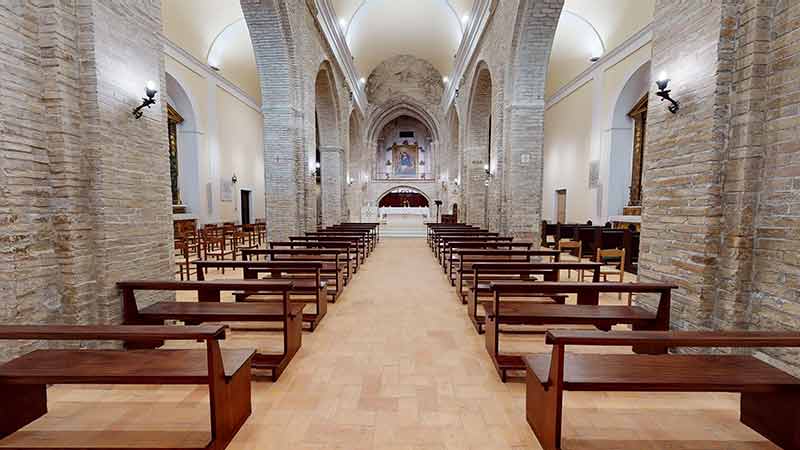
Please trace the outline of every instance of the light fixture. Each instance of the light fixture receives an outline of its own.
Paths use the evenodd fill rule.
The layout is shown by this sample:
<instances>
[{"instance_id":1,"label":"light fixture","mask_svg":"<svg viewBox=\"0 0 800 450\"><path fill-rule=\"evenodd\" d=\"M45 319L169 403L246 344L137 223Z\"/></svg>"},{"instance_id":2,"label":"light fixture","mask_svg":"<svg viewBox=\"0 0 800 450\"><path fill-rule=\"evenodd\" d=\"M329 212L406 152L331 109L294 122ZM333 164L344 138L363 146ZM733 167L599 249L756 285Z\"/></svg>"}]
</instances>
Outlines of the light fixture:
<instances>
[{"instance_id":1,"label":"light fixture","mask_svg":"<svg viewBox=\"0 0 800 450\"><path fill-rule=\"evenodd\" d=\"M454 179L454 182L456 186L459 186L460 184L460 177L459 179L458 177Z\"/></svg>"},{"instance_id":2,"label":"light fixture","mask_svg":"<svg viewBox=\"0 0 800 450\"><path fill-rule=\"evenodd\" d=\"M490 168L489 164L484 164L484 166L483 167L486 174L486 175L490 175Z\"/></svg>"},{"instance_id":3,"label":"light fixture","mask_svg":"<svg viewBox=\"0 0 800 450\"><path fill-rule=\"evenodd\" d=\"M348 185L352 185L353 183L353 179L348 174L347 179L347 183Z\"/></svg>"},{"instance_id":4,"label":"light fixture","mask_svg":"<svg viewBox=\"0 0 800 450\"><path fill-rule=\"evenodd\" d=\"M152 105L156 103L155 97L157 93L157 84L153 81L147 81L145 88L146 97L142 98L143 103L132 111L133 115L136 119L140 119L143 115L142 109L146 107L148 108Z\"/></svg>"},{"instance_id":5,"label":"light fixture","mask_svg":"<svg viewBox=\"0 0 800 450\"><path fill-rule=\"evenodd\" d=\"M670 97L670 91L668 87L670 80L665 72L661 72L658 79L656 83L659 90L655 94L660 97L662 102L665 100L669 101L672 104L667 108L671 113L676 114L680 108L679 103Z\"/></svg>"},{"instance_id":6,"label":"light fixture","mask_svg":"<svg viewBox=\"0 0 800 450\"><path fill-rule=\"evenodd\" d=\"M359 81L362 85L365 84L366 84L366 79L363 77L359 79Z\"/></svg>"},{"instance_id":7,"label":"light fixture","mask_svg":"<svg viewBox=\"0 0 800 450\"><path fill-rule=\"evenodd\" d=\"M392 165L392 164L390 160L387 160L385 165L387 166L387 167Z\"/></svg>"},{"instance_id":8,"label":"light fixture","mask_svg":"<svg viewBox=\"0 0 800 450\"><path fill-rule=\"evenodd\" d=\"M237 184L238 183L238 179L235 173L234 173L231 179L231 181L233 184Z\"/></svg>"},{"instance_id":9,"label":"light fixture","mask_svg":"<svg viewBox=\"0 0 800 450\"><path fill-rule=\"evenodd\" d=\"M462 23L466 24L468 23L470 18L468 14L464 14L461 19Z\"/></svg>"},{"instance_id":10,"label":"light fixture","mask_svg":"<svg viewBox=\"0 0 800 450\"><path fill-rule=\"evenodd\" d=\"M340 18L339 20L339 24L341 28L345 29L347 26L347 22L344 18Z\"/></svg>"},{"instance_id":11,"label":"light fixture","mask_svg":"<svg viewBox=\"0 0 800 450\"><path fill-rule=\"evenodd\" d=\"M445 83L445 84L449 82L449 78L446 76L444 76L443 79L443 83Z\"/></svg>"}]
</instances>

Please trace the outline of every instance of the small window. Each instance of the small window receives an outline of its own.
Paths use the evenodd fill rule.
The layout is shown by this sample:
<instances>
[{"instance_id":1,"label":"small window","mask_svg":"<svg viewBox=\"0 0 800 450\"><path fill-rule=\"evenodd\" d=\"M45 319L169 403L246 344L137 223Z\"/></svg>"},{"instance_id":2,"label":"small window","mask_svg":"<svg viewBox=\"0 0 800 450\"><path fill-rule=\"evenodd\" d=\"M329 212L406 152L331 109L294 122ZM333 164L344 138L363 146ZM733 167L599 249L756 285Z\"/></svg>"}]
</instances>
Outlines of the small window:
<instances>
[{"instance_id":1,"label":"small window","mask_svg":"<svg viewBox=\"0 0 800 450\"><path fill-rule=\"evenodd\" d=\"M414 131L400 131L399 136L401 138L413 138L416 136L415 135Z\"/></svg>"}]
</instances>

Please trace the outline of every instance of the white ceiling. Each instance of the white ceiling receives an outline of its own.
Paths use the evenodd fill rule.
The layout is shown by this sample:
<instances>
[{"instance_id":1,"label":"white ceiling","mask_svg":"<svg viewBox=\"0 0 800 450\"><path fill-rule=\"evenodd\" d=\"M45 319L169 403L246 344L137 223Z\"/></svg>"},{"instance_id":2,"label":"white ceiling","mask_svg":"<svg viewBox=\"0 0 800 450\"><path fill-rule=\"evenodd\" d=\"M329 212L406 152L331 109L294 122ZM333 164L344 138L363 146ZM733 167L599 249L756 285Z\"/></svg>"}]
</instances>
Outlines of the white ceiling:
<instances>
[{"instance_id":1,"label":"white ceiling","mask_svg":"<svg viewBox=\"0 0 800 450\"><path fill-rule=\"evenodd\" d=\"M259 103L261 98L259 80L252 44L238 0L162 0L162 18L166 37L171 41L187 51L199 60L218 68L221 75L245 91Z\"/></svg>"},{"instance_id":2,"label":"white ceiling","mask_svg":"<svg viewBox=\"0 0 800 450\"><path fill-rule=\"evenodd\" d=\"M396 55L407 54L429 61L444 77L450 73L454 62L454 56L459 46L465 24L463 19L468 19L474 0L330 0L342 26L357 69L363 77L367 77L382 62Z\"/></svg>"},{"instance_id":3,"label":"white ceiling","mask_svg":"<svg viewBox=\"0 0 800 450\"><path fill-rule=\"evenodd\" d=\"M555 35L550 61L547 84L547 96L551 95L586 69L591 66L590 58L617 47L627 39L652 21L653 17L655 0L565 0L564 8Z\"/></svg>"}]
</instances>

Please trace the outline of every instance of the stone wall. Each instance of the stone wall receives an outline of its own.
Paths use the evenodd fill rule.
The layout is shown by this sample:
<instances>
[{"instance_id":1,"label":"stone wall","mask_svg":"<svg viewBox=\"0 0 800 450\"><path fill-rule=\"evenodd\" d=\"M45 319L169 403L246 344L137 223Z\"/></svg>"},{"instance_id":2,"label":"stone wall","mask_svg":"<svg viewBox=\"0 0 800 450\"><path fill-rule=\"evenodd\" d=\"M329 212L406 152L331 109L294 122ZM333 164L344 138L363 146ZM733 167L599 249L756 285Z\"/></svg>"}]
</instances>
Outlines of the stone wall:
<instances>
[{"instance_id":1,"label":"stone wall","mask_svg":"<svg viewBox=\"0 0 800 450\"><path fill-rule=\"evenodd\" d=\"M159 101L140 121L133 118L130 111L140 103L146 81L151 79L164 86L164 69L159 2L88 0L79 3L15 1L0 7L2 80L0 84L2 189L0 199L0 323L111 323L119 321L121 307L114 283L125 278L169 278L173 275L170 179L166 142L166 117L164 103ZM31 345L0 345L0 360L28 350Z\"/></svg>"},{"instance_id":2,"label":"stone wall","mask_svg":"<svg viewBox=\"0 0 800 450\"><path fill-rule=\"evenodd\" d=\"M641 279L668 281L680 286L673 296L673 327L687 329L797 329L800 312L800 260L796 257L800 244L800 149L796 142L800 123L796 97L800 51L800 6L795 2L764 0L720 0L697 3L664 1L657 3L653 44L653 73L669 72L673 94L681 103L681 110L674 116L651 94L645 158L642 246L640 257ZM759 355L798 368L797 356L783 351L767 350ZM641 300L652 307L651 299Z\"/></svg>"}]
</instances>

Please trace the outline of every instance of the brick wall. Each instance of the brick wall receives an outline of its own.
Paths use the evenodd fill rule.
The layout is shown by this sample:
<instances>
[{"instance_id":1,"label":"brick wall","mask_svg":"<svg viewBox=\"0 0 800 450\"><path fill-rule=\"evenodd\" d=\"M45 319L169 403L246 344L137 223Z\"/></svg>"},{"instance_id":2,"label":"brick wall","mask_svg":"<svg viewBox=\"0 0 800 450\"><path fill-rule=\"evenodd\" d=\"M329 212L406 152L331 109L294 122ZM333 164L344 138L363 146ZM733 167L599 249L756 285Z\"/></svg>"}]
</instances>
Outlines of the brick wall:
<instances>
[{"instance_id":1,"label":"brick wall","mask_svg":"<svg viewBox=\"0 0 800 450\"><path fill-rule=\"evenodd\" d=\"M6 39L2 39L2 128L0 165L2 172L0 239L0 323L109 323L118 321L121 306L113 283L123 278L172 277L170 192L164 104L160 102L137 122L129 112L140 102L148 78L164 84L159 2L85 0L77 3L50 1L39 2L17 1L0 5L0 29ZM9 344L0 345L0 360L30 349L30 345Z\"/></svg>"}]
</instances>

